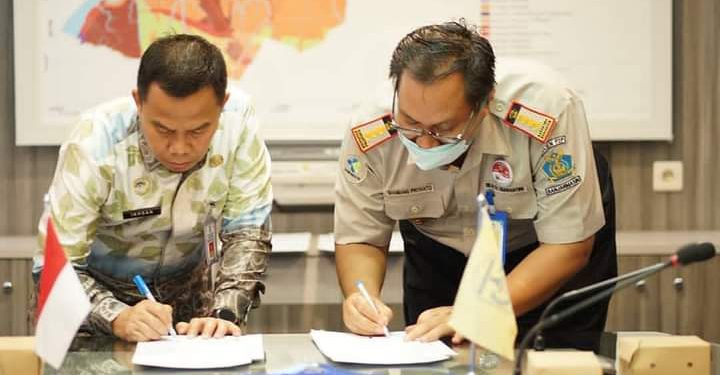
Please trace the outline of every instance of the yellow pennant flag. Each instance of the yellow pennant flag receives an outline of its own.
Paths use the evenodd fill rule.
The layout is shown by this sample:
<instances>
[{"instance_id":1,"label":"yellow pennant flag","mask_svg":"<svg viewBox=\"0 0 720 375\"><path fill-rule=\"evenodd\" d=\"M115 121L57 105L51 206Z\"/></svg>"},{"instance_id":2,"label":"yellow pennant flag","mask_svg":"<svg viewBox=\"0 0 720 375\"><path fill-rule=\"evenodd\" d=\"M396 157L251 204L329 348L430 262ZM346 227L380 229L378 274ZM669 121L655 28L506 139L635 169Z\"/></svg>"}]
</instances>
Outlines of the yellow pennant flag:
<instances>
[{"instance_id":1,"label":"yellow pennant flag","mask_svg":"<svg viewBox=\"0 0 720 375\"><path fill-rule=\"evenodd\" d=\"M480 208L480 229L464 272L455 301L452 314L449 323L457 332L476 344L509 360L514 362L514 343L517 332L516 321L507 287L499 246L496 234L486 208Z\"/></svg>"}]
</instances>

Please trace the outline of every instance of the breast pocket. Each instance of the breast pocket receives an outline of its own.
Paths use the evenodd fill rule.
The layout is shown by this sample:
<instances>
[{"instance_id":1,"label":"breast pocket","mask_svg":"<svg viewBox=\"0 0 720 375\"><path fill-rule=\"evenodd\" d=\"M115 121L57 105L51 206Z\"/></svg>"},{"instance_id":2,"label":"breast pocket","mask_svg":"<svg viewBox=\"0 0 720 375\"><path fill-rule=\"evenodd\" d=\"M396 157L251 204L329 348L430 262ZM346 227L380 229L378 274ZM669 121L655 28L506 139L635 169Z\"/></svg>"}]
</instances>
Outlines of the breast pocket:
<instances>
[{"instance_id":1,"label":"breast pocket","mask_svg":"<svg viewBox=\"0 0 720 375\"><path fill-rule=\"evenodd\" d=\"M495 191L495 205L496 209L507 212L511 219L533 219L537 213L537 203L535 194L533 189L531 187L528 191L518 192L509 192Z\"/></svg>"},{"instance_id":2,"label":"breast pocket","mask_svg":"<svg viewBox=\"0 0 720 375\"><path fill-rule=\"evenodd\" d=\"M445 206L440 194L430 193L413 195L384 195L385 211L387 216L395 220L427 218L437 219L443 216L445 212Z\"/></svg>"}]
</instances>

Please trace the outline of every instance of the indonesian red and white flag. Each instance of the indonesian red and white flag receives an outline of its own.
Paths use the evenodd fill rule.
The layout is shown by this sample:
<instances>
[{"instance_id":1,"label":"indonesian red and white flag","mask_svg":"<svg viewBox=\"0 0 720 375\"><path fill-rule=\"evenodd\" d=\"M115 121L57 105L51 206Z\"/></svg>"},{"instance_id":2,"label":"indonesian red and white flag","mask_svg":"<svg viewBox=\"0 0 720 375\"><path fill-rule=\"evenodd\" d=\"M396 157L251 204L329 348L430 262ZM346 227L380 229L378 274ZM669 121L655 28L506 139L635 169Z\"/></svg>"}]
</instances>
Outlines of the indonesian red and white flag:
<instances>
[{"instance_id":1,"label":"indonesian red and white flag","mask_svg":"<svg viewBox=\"0 0 720 375\"><path fill-rule=\"evenodd\" d=\"M48 219L44 258L44 265L40 277L37 312L36 337L36 353L46 362L56 369L60 367L68 349L78 329L89 312L91 307L89 300L71 264L67 259L64 251L58 239L50 219Z\"/></svg>"}]
</instances>

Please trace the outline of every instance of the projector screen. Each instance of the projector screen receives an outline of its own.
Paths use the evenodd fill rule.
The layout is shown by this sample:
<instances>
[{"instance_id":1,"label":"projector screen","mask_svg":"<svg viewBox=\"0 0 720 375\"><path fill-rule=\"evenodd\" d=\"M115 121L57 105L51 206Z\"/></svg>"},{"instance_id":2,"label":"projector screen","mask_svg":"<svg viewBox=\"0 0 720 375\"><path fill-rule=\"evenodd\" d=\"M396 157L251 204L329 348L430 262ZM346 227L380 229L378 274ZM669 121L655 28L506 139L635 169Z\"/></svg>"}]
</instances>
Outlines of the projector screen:
<instances>
[{"instance_id":1,"label":"projector screen","mask_svg":"<svg viewBox=\"0 0 720 375\"><path fill-rule=\"evenodd\" d=\"M392 94L387 78L390 56L398 40L417 26L462 18L476 25L491 40L500 63L503 58L535 59L559 71L585 102L593 140L672 140L672 0L392 0L218 0L214 1L186 0L70 0L34 1L14 0L16 132L17 145L49 145L61 143L82 111L114 97L129 95L134 86L140 54L152 40L169 32L186 32L206 36L222 50L228 64L231 83L252 95L266 140L288 142L339 141L355 113L368 108L380 109L389 107Z\"/></svg>"}]
</instances>

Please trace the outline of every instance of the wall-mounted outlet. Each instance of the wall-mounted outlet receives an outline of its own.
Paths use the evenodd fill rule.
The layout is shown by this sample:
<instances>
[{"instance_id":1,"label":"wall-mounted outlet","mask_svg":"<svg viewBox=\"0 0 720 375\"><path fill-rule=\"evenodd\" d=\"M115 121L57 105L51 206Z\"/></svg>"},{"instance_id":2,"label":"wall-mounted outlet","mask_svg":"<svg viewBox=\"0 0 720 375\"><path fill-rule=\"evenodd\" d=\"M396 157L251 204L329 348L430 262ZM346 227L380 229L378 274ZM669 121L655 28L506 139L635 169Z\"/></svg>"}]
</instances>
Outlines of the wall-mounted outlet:
<instances>
[{"instance_id":1,"label":"wall-mounted outlet","mask_svg":"<svg viewBox=\"0 0 720 375\"><path fill-rule=\"evenodd\" d=\"M655 161L653 164L653 190L657 192L675 192L682 191L683 187L683 165L682 161Z\"/></svg>"}]
</instances>

